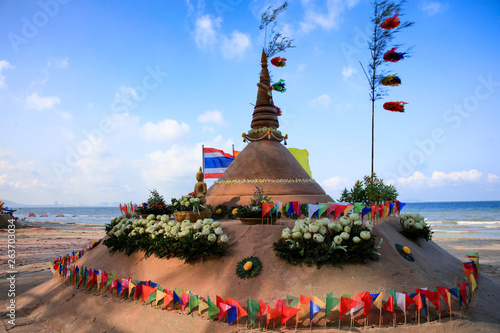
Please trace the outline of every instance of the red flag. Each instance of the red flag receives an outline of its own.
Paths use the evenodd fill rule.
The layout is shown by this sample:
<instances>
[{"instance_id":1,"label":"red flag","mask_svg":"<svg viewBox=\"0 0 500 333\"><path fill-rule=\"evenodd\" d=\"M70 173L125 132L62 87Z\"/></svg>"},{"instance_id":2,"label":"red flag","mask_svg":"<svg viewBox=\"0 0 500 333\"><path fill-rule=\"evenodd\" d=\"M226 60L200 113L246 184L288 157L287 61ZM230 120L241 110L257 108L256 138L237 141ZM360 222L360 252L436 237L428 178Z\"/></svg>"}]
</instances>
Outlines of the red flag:
<instances>
[{"instance_id":1,"label":"red flag","mask_svg":"<svg viewBox=\"0 0 500 333\"><path fill-rule=\"evenodd\" d=\"M424 295L438 310L440 313L441 311L440 300L440 296L439 292L434 292L427 290L417 289L417 292Z\"/></svg>"},{"instance_id":2,"label":"red flag","mask_svg":"<svg viewBox=\"0 0 500 333\"><path fill-rule=\"evenodd\" d=\"M467 295L466 288L465 284L458 284L457 282L457 285L459 288L462 298L463 303L466 304Z\"/></svg>"},{"instance_id":3,"label":"red flag","mask_svg":"<svg viewBox=\"0 0 500 333\"><path fill-rule=\"evenodd\" d=\"M310 305L310 301L313 301L313 299L302 295L299 295L299 304L304 304L309 306Z\"/></svg>"},{"instance_id":4,"label":"red flag","mask_svg":"<svg viewBox=\"0 0 500 333\"><path fill-rule=\"evenodd\" d=\"M299 202L294 201L296 202L291 202L292 206L293 204L294 213L299 216L301 216L301 213L300 206Z\"/></svg>"},{"instance_id":5,"label":"red flag","mask_svg":"<svg viewBox=\"0 0 500 333\"><path fill-rule=\"evenodd\" d=\"M260 320L261 316L264 315L268 307L260 298L260 303L258 316L257 320Z\"/></svg>"},{"instance_id":6,"label":"red flag","mask_svg":"<svg viewBox=\"0 0 500 333\"><path fill-rule=\"evenodd\" d=\"M262 217L264 217L271 211L275 204L271 203L264 202L263 204L262 202Z\"/></svg>"},{"instance_id":7,"label":"red flag","mask_svg":"<svg viewBox=\"0 0 500 333\"><path fill-rule=\"evenodd\" d=\"M422 301L421 293L417 291L416 299L416 301L414 297L414 301L416 305L418 310L420 311L424 306L423 302Z\"/></svg>"},{"instance_id":8,"label":"red flag","mask_svg":"<svg viewBox=\"0 0 500 333\"><path fill-rule=\"evenodd\" d=\"M448 295L449 293L448 288L440 287L436 287L436 288L440 294L443 298L443 299L448 307L450 307L449 298L448 300Z\"/></svg>"},{"instance_id":9,"label":"red flag","mask_svg":"<svg viewBox=\"0 0 500 333\"><path fill-rule=\"evenodd\" d=\"M332 213L330 212L334 212L337 205L338 204L330 203L329 202L329 206L326 211L326 217L327 217Z\"/></svg>"},{"instance_id":10,"label":"red flag","mask_svg":"<svg viewBox=\"0 0 500 333\"><path fill-rule=\"evenodd\" d=\"M282 315L281 326L285 323L291 318L299 312L301 310L298 308L294 308L284 305L282 308Z\"/></svg>"},{"instance_id":11,"label":"red flag","mask_svg":"<svg viewBox=\"0 0 500 333\"><path fill-rule=\"evenodd\" d=\"M282 309L286 304L286 299L276 299L275 302L275 309L276 309L281 312L283 311Z\"/></svg>"},{"instance_id":12,"label":"red flag","mask_svg":"<svg viewBox=\"0 0 500 333\"><path fill-rule=\"evenodd\" d=\"M228 297L226 297L226 303L235 306L237 309L237 319L239 320L240 318L248 315L247 311L244 310L241 306L240 302L237 301Z\"/></svg>"},{"instance_id":13,"label":"red flag","mask_svg":"<svg viewBox=\"0 0 500 333\"><path fill-rule=\"evenodd\" d=\"M216 304L220 311L217 315L218 317L218 321L220 322L224 315L230 307L230 305L226 304L220 296L216 296Z\"/></svg>"},{"instance_id":14,"label":"red flag","mask_svg":"<svg viewBox=\"0 0 500 333\"><path fill-rule=\"evenodd\" d=\"M184 311L184 308L188 305L189 301L189 295L188 293L182 292L182 298L181 311Z\"/></svg>"},{"instance_id":15,"label":"red flag","mask_svg":"<svg viewBox=\"0 0 500 333\"><path fill-rule=\"evenodd\" d=\"M150 286L146 284L142 286L142 301L144 302L148 300L150 295L158 289L156 288L150 287Z\"/></svg>"},{"instance_id":16,"label":"red flag","mask_svg":"<svg viewBox=\"0 0 500 333\"><path fill-rule=\"evenodd\" d=\"M416 304L412 298L404 291L403 292L405 296L405 303L406 309L405 309L406 311L411 304Z\"/></svg>"},{"instance_id":17,"label":"red flag","mask_svg":"<svg viewBox=\"0 0 500 333\"><path fill-rule=\"evenodd\" d=\"M343 213L348 206L349 205L338 205L335 207L334 216L334 220L337 219L338 216Z\"/></svg>"},{"instance_id":18,"label":"red flag","mask_svg":"<svg viewBox=\"0 0 500 333\"><path fill-rule=\"evenodd\" d=\"M91 288L93 287L94 283L94 274L93 269L89 269L89 279L88 286L89 284Z\"/></svg>"},{"instance_id":19,"label":"red flag","mask_svg":"<svg viewBox=\"0 0 500 333\"><path fill-rule=\"evenodd\" d=\"M269 306L268 305L267 312L267 323L266 328L269 324L270 320L275 318L282 314L281 313L281 312Z\"/></svg>"},{"instance_id":20,"label":"red flag","mask_svg":"<svg viewBox=\"0 0 500 333\"><path fill-rule=\"evenodd\" d=\"M108 275L107 273L103 271L102 275L101 284L101 288L105 286L108 279Z\"/></svg>"},{"instance_id":21,"label":"red flag","mask_svg":"<svg viewBox=\"0 0 500 333\"><path fill-rule=\"evenodd\" d=\"M389 311L393 313L393 318L395 314L394 311L394 303L392 294L388 301L384 304L383 309L384 310Z\"/></svg>"},{"instance_id":22,"label":"red flag","mask_svg":"<svg viewBox=\"0 0 500 333\"><path fill-rule=\"evenodd\" d=\"M164 304L163 308L166 310L168 304L174 300L173 292L166 289L164 291L166 295L164 296L163 301L164 299Z\"/></svg>"},{"instance_id":23,"label":"red flag","mask_svg":"<svg viewBox=\"0 0 500 333\"><path fill-rule=\"evenodd\" d=\"M372 298L369 292L367 291L366 291L359 294L358 295L364 303L364 317L366 317L368 313L372 303Z\"/></svg>"},{"instance_id":24,"label":"red flag","mask_svg":"<svg viewBox=\"0 0 500 333\"><path fill-rule=\"evenodd\" d=\"M360 302L356 300L352 300L352 299L341 296L340 306L339 315L339 321L341 317L341 316L351 309L355 307L360 304Z\"/></svg>"}]
</instances>

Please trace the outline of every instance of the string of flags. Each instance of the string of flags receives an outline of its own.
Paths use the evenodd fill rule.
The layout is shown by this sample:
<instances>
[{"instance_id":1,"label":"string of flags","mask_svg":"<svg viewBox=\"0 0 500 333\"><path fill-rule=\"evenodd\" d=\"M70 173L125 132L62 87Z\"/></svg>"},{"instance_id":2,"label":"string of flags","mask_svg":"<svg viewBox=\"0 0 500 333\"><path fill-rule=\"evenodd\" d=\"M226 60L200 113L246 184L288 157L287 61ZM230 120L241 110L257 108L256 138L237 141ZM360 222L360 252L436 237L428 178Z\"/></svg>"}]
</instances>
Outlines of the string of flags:
<instances>
[{"instance_id":1,"label":"string of flags","mask_svg":"<svg viewBox=\"0 0 500 333\"><path fill-rule=\"evenodd\" d=\"M121 212L124 214L129 214L127 213L134 214L137 208L137 204L133 204L131 201L130 203L126 203L122 205L122 204L119 205L120 211Z\"/></svg>"},{"instance_id":2,"label":"string of flags","mask_svg":"<svg viewBox=\"0 0 500 333\"><path fill-rule=\"evenodd\" d=\"M264 317L266 330L272 320L273 324L286 325L295 315L295 328L301 320L303 325L308 318L311 328L316 314L324 311L325 327L328 323L328 314L334 310L338 310L338 324L340 329L342 317L349 312L353 326L355 313L363 309L364 326L369 325L368 315L373 305L379 310L379 327L383 324L383 311L392 313L393 325L396 326L398 308L403 314L406 325L409 306L413 305L419 325L421 312L430 320L430 304L436 309L441 323L441 298L449 309L450 320L452 320L452 307L451 294L458 300L458 309L463 315L463 309L467 308L474 296L479 274L479 253L467 253L466 257L471 261L463 263L465 276L462 282L450 288L438 287L432 290L425 288L416 289L415 292L398 292L393 289L389 290L390 298L384 303L383 292L373 293L366 291L356 294L343 294L338 298L333 298L333 291L326 295L325 301L315 296L311 298L303 295L295 296L288 295L283 299L276 299L273 304L266 304L262 299L256 300L247 297L246 310L240 302L232 298L216 296L215 302L207 295L206 299L186 289L176 288L169 290L150 280L146 281L130 278L122 278L114 274L76 265L75 261L95 246L94 244L80 251L69 253L51 262L51 270L57 279L83 289L96 292L101 295L110 295L138 301L165 310L180 310L184 314L186 308L189 315L197 312L200 316L206 315L210 319L217 315L218 322L224 319L230 325L236 322L238 326L241 318L247 317L246 324L252 327L257 320L259 328Z\"/></svg>"},{"instance_id":3,"label":"string of flags","mask_svg":"<svg viewBox=\"0 0 500 333\"><path fill-rule=\"evenodd\" d=\"M362 221L367 214L370 220L382 218L389 216L397 216L406 204L397 200L391 201L393 202L387 201L375 204L374 202L367 206L360 202L351 204L352 203L340 203L332 202L312 204L306 203L305 215L308 217L315 217L319 218L323 216L328 218L333 212L333 219L335 220L342 215L345 216L351 211L361 215ZM293 213L299 216L303 214L300 203L296 201L293 202L283 203L278 200L276 204L263 202L262 205L262 217L278 217L278 213L286 212L290 217Z\"/></svg>"}]
</instances>

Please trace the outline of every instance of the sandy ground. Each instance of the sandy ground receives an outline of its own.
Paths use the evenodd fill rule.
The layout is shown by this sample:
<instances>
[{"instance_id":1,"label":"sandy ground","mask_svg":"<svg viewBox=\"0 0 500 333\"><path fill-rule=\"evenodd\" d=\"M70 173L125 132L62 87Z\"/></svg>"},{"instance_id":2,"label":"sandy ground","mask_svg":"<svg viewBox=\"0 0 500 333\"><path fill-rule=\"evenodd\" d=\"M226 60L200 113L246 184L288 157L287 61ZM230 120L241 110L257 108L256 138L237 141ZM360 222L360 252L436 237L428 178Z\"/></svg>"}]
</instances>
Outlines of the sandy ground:
<instances>
[{"instance_id":1,"label":"sandy ground","mask_svg":"<svg viewBox=\"0 0 500 333\"><path fill-rule=\"evenodd\" d=\"M215 323L195 316L191 317L170 312L161 311L136 303L100 296L73 288L68 288L57 281L52 281L52 275L49 269L49 262L67 252L80 250L94 240L98 240L104 236L104 228L86 225L43 224L35 224L31 227L16 230L16 298L24 294L24 299L33 298L33 309L40 305L36 298L44 293L57 292L63 303L60 312L66 307L82 308L86 301L89 307L101 308L105 311L110 308L115 309L107 313L107 321L110 325L94 330L101 332L107 331L118 332L126 331L116 325L124 311L130 314L132 319L139 320L145 316L150 316L151 321L157 321L171 328L157 331L197 332L235 332L237 328ZM465 261L464 254L467 252L478 251L481 257L481 273L484 278L480 280L480 287L487 288L489 284L497 285L500 281L500 242L496 240L488 240L457 238L443 238L435 237L434 242L461 261ZM46 321L33 315L34 311L29 316L21 311L17 312L16 326L7 325L5 307L10 299L7 294L9 288L7 279L7 232L0 229L0 285L1 323L0 330L8 330L14 332L55 332L60 331ZM454 319L452 323L443 318L445 325L434 322L420 326L398 326L398 330L412 332L438 332L447 331L464 332L473 330L483 332L496 332L500 330L500 323L497 318L489 318L483 315L481 308L472 308L465 319ZM65 320L93 322L96 318L85 317L86 312L82 310L79 315L75 310L75 315ZM480 290L485 298L498 297L497 291ZM144 331L156 331L150 324ZM353 327L351 331L360 331L362 327ZM370 329L378 332L377 326ZM344 331L349 328L344 325Z\"/></svg>"}]
</instances>

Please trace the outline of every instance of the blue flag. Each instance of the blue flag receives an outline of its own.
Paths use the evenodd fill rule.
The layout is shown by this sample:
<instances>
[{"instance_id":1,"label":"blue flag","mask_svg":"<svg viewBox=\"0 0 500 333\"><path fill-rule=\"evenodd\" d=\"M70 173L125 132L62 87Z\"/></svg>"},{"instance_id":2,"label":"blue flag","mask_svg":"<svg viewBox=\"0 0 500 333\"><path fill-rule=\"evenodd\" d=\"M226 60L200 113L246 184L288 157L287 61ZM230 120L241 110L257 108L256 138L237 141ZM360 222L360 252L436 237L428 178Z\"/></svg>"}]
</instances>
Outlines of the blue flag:
<instances>
[{"instance_id":1,"label":"blue flag","mask_svg":"<svg viewBox=\"0 0 500 333\"><path fill-rule=\"evenodd\" d=\"M154 288L156 288L160 285L159 284L153 283L153 282L149 280L148 283L150 284L148 285Z\"/></svg>"},{"instance_id":2,"label":"blue flag","mask_svg":"<svg viewBox=\"0 0 500 333\"><path fill-rule=\"evenodd\" d=\"M230 325L237 317L237 307L232 305L227 304L231 307L227 310L228 321L228 325Z\"/></svg>"},{"instance_id":3,"label":"blue flag","mask_svg":"<svg viewBox=\"0 0 500 333\"><path fill-rule=\"evenodd\" d=\"M399 205L399 211L401 211L404 207L406 204L407 203L400 202Z\"/></svg>"},{"instance_id":4,"label":"blue flag","mask_svg":"<svg viewBox=\"0 0 500 333\"><path fill-rule=\"evenodd\" d=\"M117 295L119 295L122 291L123 287L120 281L117 278L116 282L117 280Z\"/></svg>"},{"instance_id":5,"label":"blue flag","mask_svg":"<svg viewBox=\"0 0 500 333\"><path fill-rule=\"evenodd\" d=\"M371 211L371 208L365 207L364 207L361 212L362 216L362 218Z\"/></svg>"},{"instance_id":6,"label":"blue flag","mask_svg":"<svg viewBox=\"0 0 500 333\"><path fill-rule=\"evenodd\" d=\"M372 298L372 302L373 302L377 299L380 294L381 293L376 293L378 294L370 294L370 295Z\"/></svg>"},{"instance_id":7,"label":"blue flag","mask_svg":"<svg viewBox=\"0 0 500 333\"><path fill-rule=\"evenodd\" d=\"M316 304L312 301L310 301L310 319L312 322L313 316L314 314L321 311L321 308Z\"/></svg>"},{"instance_id":8,"label":"blue flag","mask_svg":"<svg viewBox=\"0 0 500 333\"><path fill-rule=\"evenodd\" d=\"M174 308L176 304L179 303L182 305L183 305L182 301L179 297L175 291L173 291L174 304Z\"/></svg>"}]
</instances>

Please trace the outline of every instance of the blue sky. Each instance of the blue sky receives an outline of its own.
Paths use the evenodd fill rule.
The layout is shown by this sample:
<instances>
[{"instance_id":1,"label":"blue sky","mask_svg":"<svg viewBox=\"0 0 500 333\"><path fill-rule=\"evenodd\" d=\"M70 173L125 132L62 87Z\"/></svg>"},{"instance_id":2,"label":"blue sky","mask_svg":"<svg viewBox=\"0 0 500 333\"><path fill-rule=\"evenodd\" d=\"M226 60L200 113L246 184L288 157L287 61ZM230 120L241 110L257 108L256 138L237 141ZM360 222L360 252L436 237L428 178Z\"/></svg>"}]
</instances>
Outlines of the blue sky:
<instances>
[{"instance_id":1,"label":"blue sky","mask_svg":"<svg viewBox=\"0 0 500 333\"><path fill-rule=\"evenodd\" d=\"M69 204L95 204L101 202L141 202L148 197L148 189L157 188L167 199L191 192L196 181L195 174L201 163L201 144L231 152L232 143L238 151L245 147L240 134L249 130L257 89L260 55L265 37L259 29L260 14L268 5L279 6L280 1L96 1L43 0L39 1L0 1L0 111L2 122L0 134L0 198L27 204L49 204L57 201ZM415 26L397 36L395 42L414 47L412 57L384 68L401 76L404 85L390 89L388 97L376 103L375 172L397 186L401 201L500 200L499 134L500 76L498 35L500 31L500 3L496 1L409 1L405 8L406 18L415 21ZM284 33L295 40L297 47L281 55L288 59L286 68L271 68L274 81L285 79L288 92L274 95L275 104L281 108L280 130L289 135L288 146L309 150L312 175L335 200L342 189L370 172L371 134L371 113L367 84L358 62L368 63L366 41L371 7L368 1L352 0L290 0L288 11L278 20ZM384 102L401 100L409 103L404 114L388 112L381 107Z\"/></svg>"}]
</instances>

